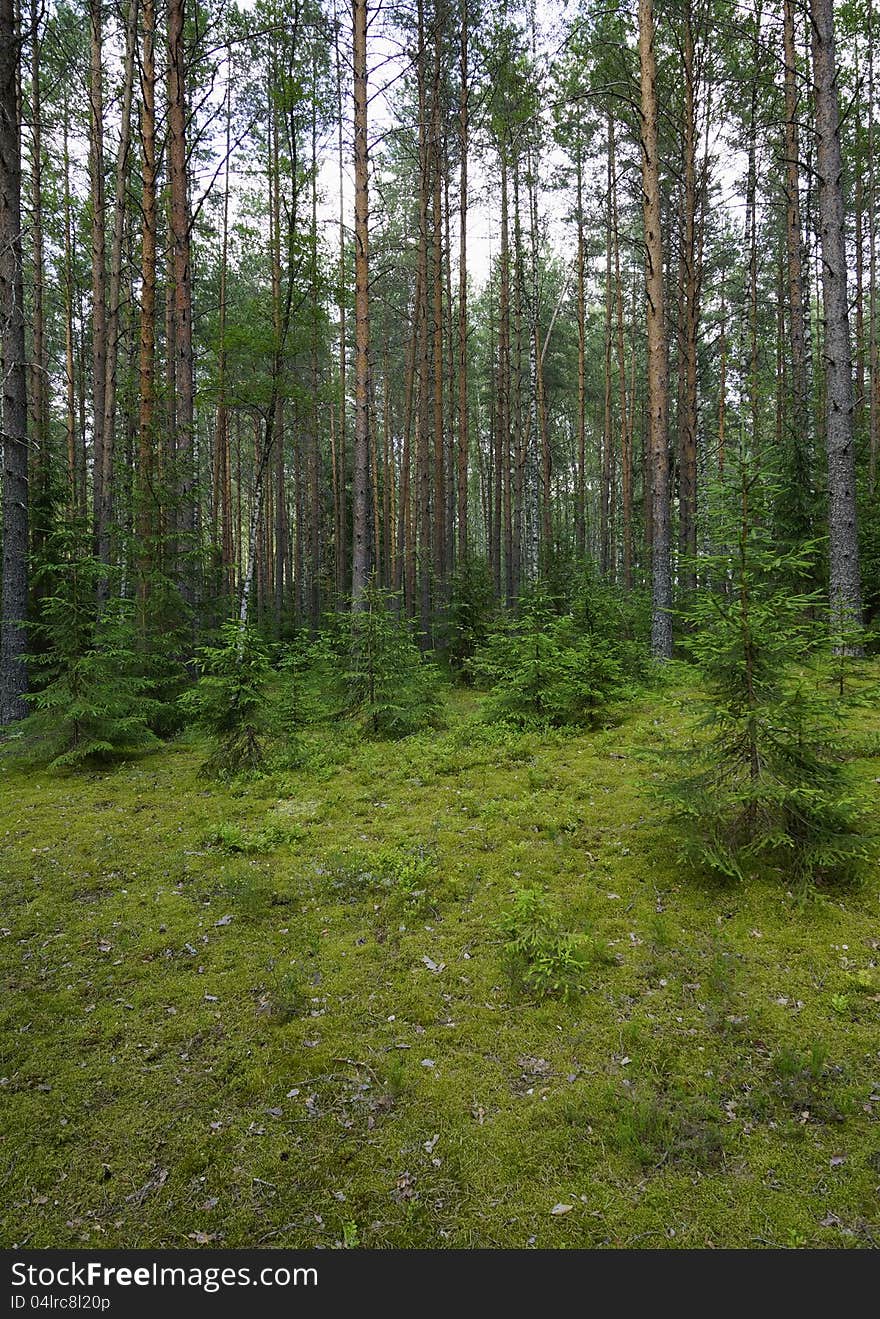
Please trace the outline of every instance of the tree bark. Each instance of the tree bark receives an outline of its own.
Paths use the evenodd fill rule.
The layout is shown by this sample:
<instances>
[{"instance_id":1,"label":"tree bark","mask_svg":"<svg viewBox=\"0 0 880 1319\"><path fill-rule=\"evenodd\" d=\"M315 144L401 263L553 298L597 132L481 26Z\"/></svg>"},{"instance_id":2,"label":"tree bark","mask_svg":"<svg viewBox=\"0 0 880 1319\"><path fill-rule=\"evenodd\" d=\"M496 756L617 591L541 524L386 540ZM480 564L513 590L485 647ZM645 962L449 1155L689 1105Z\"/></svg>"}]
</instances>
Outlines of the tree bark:
<instances>
[{"instance_id":1,"label":"tree bark","mask_svg":"<svg viewBox=\"0 0 880 1319\"><path fill-rule=\"evenodd\" d=\"M37 0L30 0L32 154L31 169L31 216L33 266L32 357L29 391L32 461L30 499L30 515L33 553L37 556L41 554L51 519L51 499L47 365L44 307L44 239L42 194L43 152L42 121L40 13Z\"/></svg>"},{"instance_id":2,"label":"tree bark","mask_svg":"<svg viewBox=\"0 0 880 1319\"><path fill-rule=\"evenodd\" d=\"M173 298L172 302L175 418L174 426L177 552L176 574L184 600L192 604L195 598L192 558L195 527L194 404L192 326L192 280L187 155L186 55L184 37L184 0L168 0L168 151L170 194L170 234L172 254Z\"/></svg>"},{"instance_id":3,"label":"tree bark","mask_svg":"<svg viewBox=\"0 0 880 1319\"><path fill-rule=\"evenodd\" d=\"M0 725L6 725L27 715L26 635L24 629L28 599L28 469L27 404L21 201L21 127L18 88L21 35L15 0L0 0L0 344L3 364L2 383L3 538L2 613L0 620Z\"/></svg>"},{"instance_id":4,"label":"tree bark","mask_svg":"<svg viewBox=\"0 0 880 1319\"><path fill-rule=\"evenodd\" d=\"M833 9L832 0L811 0L813 68L817 146L818 200L822 255L825 332L824 349L826 392L826 437L828 469L830 554L830 598L834 631L839 635L861 626L861 587L856 515L855 452L853 429L853 387L847 287L845 221ZM847 651L855 648L844 640L839 646Z\"/></svg>"},{"instance_id":5,"label":"tree bark","mask_svg":"<svg viewBox=\"0 0 880 1319\"><path fill-rule=\"evenodd\" d=\"M652 655L661 661L672 657L669 470L668 453L668 348L664 306L664 284L658 144L658 110L656 88L656 65L652 0L638 0L643 208L646 263L649 440L648 453L651 480L652 578Z\"/></svg>"},{"instance_id":6,"label":"tree bark","mask_svg":"<svg viewBox=\"0 0 880 1319\"><path fill-rule=\"evenodd\" d=\"M468 0L461 1L459 130L460 164L460 199L458 342L458 436L457 465L457 552L459 569L465 565L468 549L468 451L469 447L468 388L468 362L467 351L468 329L467 247L469 110L468 53Z\"/></svg>"},{"instance_id":7,"label":"tree bark","mask_svg":"<svg viewBox=\"0 0 880 1319\"><path fill-rule=\"evenodd\" d=\"M155 51L156 19L155 0L144 0L141 66L141 138L143 183L142 192L141 289L140 323L137 507L139 594L143 608L148 595L155 531L154 454L156 298L157 190L156 117L155 98Z\"/></svg>"},{"instance_id":8,"label":"tree bark","mask_svg":"<svg viewBox=\"0 0 880 1319\"><path fill-rule=\"evenodd\" d=\"M368 73L367 46L368 0L353 0L354 142L355 210L355 405L353 512L352 602L353 609L360 609L370 573L369 518L369 352L370 342L369 306L368 187L367 86Z\"/></svg>"},{"instance_id":9,"label":"tree bark","mask_svg":"<svg viewBox=\"0 0 880 1319\"><path fill-rule=\"evenodd\" d=\"M102 0L89 0L90 61L89 78L89 164L91 199L92 328L92 405L93 485L93 514L96 549L98 536L98 520L102 503L104 397L106 374L106 253L104 159L103 141L104 119L103 92L103 29Z\"/></svg>"},{"instance_id":10,"label":"tree bark","mask_svg":"<svg viewBox=\"0 0 880 1319\"><path fill-rule=\"evenodd\" d=\"M783 33L784 51L786 240L787 264L788 338L791 373L790 453L789 460L793 495L801 502L808 488L809 476L808 452L810 428L803 276L799 156L800 147L794 0L785 0Z\"/></svg>"},{"instance_id":11,"label":"tree bark","mask_svg":"<svg viewBox=\"0 0 880 1319\"><path fill-rule=\"evenodd\" d=\"M698 200L697 177L697 87L698 73L696 61L693 6L688 0L684 17L684 224L682 238L684 313L682 340L684 366L681 396L683 405L679 431L679 547L685 562L682 572L682 583L686 591L692 592L696 589L697 511L697 427L698 423L697 358L699 322L700 276L696 229Z\"/></svg>"},{"instance_id":12,"label":"tree bark","mask_svg":"<svg viewBox=\"0 0 880 1319\"><path fill-rule=\"evenodd\" d=\"M103 403L100 496L95 513L97 558L105 565L110 563L110 535L113 501L118 350L121 330L120 315L124 229L126 210L131 117L134 78L138 0L130 0L125 33L125 55L119 144L115 173L115 194L106 319L105 376Z\"/></svg>"}]
</instances>

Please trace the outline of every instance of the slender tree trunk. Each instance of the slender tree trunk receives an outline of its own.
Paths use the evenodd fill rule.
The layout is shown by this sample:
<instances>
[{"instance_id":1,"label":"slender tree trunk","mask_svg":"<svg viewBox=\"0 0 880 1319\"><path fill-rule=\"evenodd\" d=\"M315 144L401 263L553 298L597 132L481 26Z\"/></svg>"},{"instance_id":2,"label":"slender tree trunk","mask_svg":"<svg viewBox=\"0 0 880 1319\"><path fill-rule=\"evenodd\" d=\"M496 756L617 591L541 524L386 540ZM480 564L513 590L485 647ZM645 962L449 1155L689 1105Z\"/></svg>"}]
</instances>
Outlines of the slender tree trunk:
<instances>
[{"instance_id":1,"label":"slender tree trunk","mask_svg":"<svg viewBox=\"0 0 880 1319\"><path fill-rule=\"evenodd\" d=\"M697 72L695 48L693 4L688 0L684 18L684 192L683 263L684 320L682 339L684 362L679 455L679 549L685 561L681 580L685 591L692 592L696 589L697 513L697 429L698 423L697 360L700 302L700 275L697 242Z\"/></svg>"},{"instance_id":2,"label":"slender tree trunk","mask_svg":"<svg viewBox=\"0 0 880 1319\"><path fill-rule=\"evenodd\" d=\"M154 454L156 299L157 199L157 176L155 84L155 51L156 19L155 0L144 0L141 69L142 220L138 446L137 515L139 580L139 592L142 608L147 599L155 533Z\"/></svg>"},{"instance_id":3,"label":"slender tree trunk","mask_svg":"<svg viewBox=\"0 0 880 1319\"><path fill-rule=\"evenodd\" d=\"M311 150L311 302L310 369L312 397L308 462L309 509L308 524L309 564L309 591L308 610L310 629L317 634L321 607L320 592L321 568L320 452L319 352L318 237L318 178L317 129L318 95L316 70L313 56L312 79ZM283 466L283 445L279 445L278 492L279 502L284 499ZM284 532L284 508L279 506L279 538ZM278 573L283 570L283 544L278 550ZM278 621L280 626L280 595L277 600Z\"/></svg>"},{"instance_id":4,"label":"slender tree trunk","mask_svg":"<svg viewBox=\"0 0 880 1319\"><path fill-rule=\"evenodd\" d=\"M757 455L759 448L759 351L758 296L757 136L758 104L758 83L761 66L761 44L762 0L758 0L753 17L754 37L750 92L747 183L746 188L745 236L749 257L749 269L747 295L747 307L742 325L748 336L748 397L751 420L750 435L752 453Z\"/></svg>"},{"instance_id":5,"label":"slender tree trunk","mask_svg":"<svg viewBox=\"0 0 880 1319\"><path fill-rule=\"evenodd\" d=\"M612 161L612 228L616 298L617 340L617 364L619 384L621 440L621 488L622 504L623 576L625 589L630 590L633 584L633 475L631 419L627 396L623 291L620 263L617 172L616 161Z\"/></svg>"},{"instance_id":6,"label":"slender tree trunk","mask_svg":"<svg viewBox=\"0 0 880 1319\"><path fill-rule=\"evenodd\" d=\"M720 315L721 322L720 326L718 414L718 430L717 459L719 476L723 478L725 461L726 425L727 363L727 334L725 293L722 287Z\"/></svg>"},{"instance_id":7,"label":"slender tree trunk","mask_svg":"<svg viewBox=\"0 0 880 1319\"><path fill-rule=\"evenodd\" d=\"M599 556L600 570L604 576L609 573L611 560L610 537L609 533L611 501L613 433L612 384L612 334L613 296L612 273L612 232L613 228L612 197L614 143L614 120L609 112L606 117L607 127L606 154L606 223L604 313L604 397L600 492L600 535Z\"/></svg>"},{"instance_id":8,"label":"slender tree trunk","mask_svg":"<svg viewBox=\"0 0 880 1319\"><path fill-rule=\"evenodd\" d=\"M370 344L369 301L367 83L368 73L367 48L368 0L353 0L354 141L355 203L355 425L354 450L352 596L353 608L359 609L370 573L369 520L369 352Z\"/></svg>"},{"instance_id":9,"label":"slender tree trunk","mask_svg":"<svg viewBox=\"0 0 880 1319\"><path fill-rule=\"evenodd\" d=\"M178 538L176 549L180 561L174 566L183 597L191 605L195 599L193 557L195 525L194 398L192 328L192 286L189 195L188 190L186 73L184 31L185 0L168 0L168 153L170 192L170 233L172 252L173 300L172 306L174 366L176 511L175 522Z\"/></svg>"},{"instance_id":10,"label":"slender tree trunk","mask_svg":"<svg viewBox=\"0 0 880 1319\"><path fill-rule=\"evenodd\" d=\"M232 526L229 415L227 401L227 347L226 343L227 319L228 249L231 142L231 48L227 46L227 60L230 75L227 82L225 113L225 147L220 266L217 384L217 409L215 425L215 483L212 505L212 516L215 544L219 543L220 558L221 590L230 597L235 591Z\"/></svg>"},{"instance_id":11,"label":"slender tree trunk","mask_svg":"<svg viewBox=\"0 0 880 1319\"><path fill-rule=\"evenodd\" d=\"M809 482L809 465L808 460L810 423L803 278L799 156L800 148L799 125L799 103L794 12L795 0L785 0L784 9L785 176L788 324L788 345L790 365L791 395L789 462L793 495L802 509ZM803 524L800 529L805 535L808 527Z\"/></svg>"},{"instance_id":12,"label":"slender tree trunk","mask_svg":"<svg viewBox=\"0 0 880 1319\"><path fill-rule=\"evenodd\" d=\"M47 362L44 311L44 244L42 199L43 185L42 180L43 164L40 13L37 0L30 0L32 156L31 169L31 217L33 264L32 358L29 393L31 420L31 445L33 458L30 482L30 513L33 552L37 557L41 553L50 524L51 507Z\"/></svg>"},{"instance_id":13,"label":"slender tree trunk","mask_svg":"<svg viewBox=\"0 0 880 1319\"><path fill-rule=\"evenodd\" d=\"M93 514L97 549L98 521L102 504L104 399L106 372L106 251L105 222L103 68L103 29L102 0L89 0L90 60L89 83L89 163L91 198L92 327L92 404L93 484Z\"/></svg>"},{"instance_id":14,"label":"slender tree trunk","mask_svg":"<svg viewBox=\"0 0 880 1319\"><path fill-rule=\"evenodd\" d=\"M870 495L874 496L876 487L878 454L880 450L880 361L878 355L876 193L876 178L874 156L874 75L873 0L868 0L867 14L868 64L868 116L867 139L868 181L869 298L869 453L868 480Z\"/></svg>"},{"instance_id":15,"label":"slender tree trunk","mask_svg":"<svg viewBox=\"0 0 880 1319\"><path fill-rule=\"evenodd\" d=\"M95 516L97 557L105 566L110 563L110 535L113 501L116 411L117 373L120 335L120 307L122 292L123 245L127 195L131 116L134 79L138 0L130 0L125 33L125 53L119 146L115 174L115 195L106 319L105 377L103 407L100 494Z\"/></svg>"},{"instance_id":16,"label":"slender tree trunk","mask_svg":"<svg viewBox=\"0 0 880 1319\"><path fill-rule=\"evenodd\" d=\"M510 268L508 204L508 171L506 144L502 142L499 149L501 174L500 221L501 231L499 265L498 352L495 440L495 450L490 482L492 515L492 527L491 558L496 595L500 598L502 591L502 567L501 544L503 471L507 454L507 467L509 472L510 427Z\"/></svg>"},{"instance_id":17,"label":"slender tree trunk","mask_svg":"<svg viewBox=\"0 0 880 1319\"><path fill-rule=\"evenodd\" d=\"M435 581L435 610L445 598L445 507L443 379L443 264L442 241L442 161L440 116L442 27L445 16L445 7L440 0L435 5L434 58L431 102L432 233L433 427L433 566Z\"/></svg>"},{"instance_id":18,"label":"slender tree trunk","mask_svg":"<svg viewBox=\"0 0 880 1319\"><path fill-rule=\"evenodd\" d=\"M643 204L646 260L649 440L649 458L651 477L652 580L652 652L656 659L664 660L672 657L669 470L668 453L668 352L664 307L664 283L658 143L658 117L652 0L639 0L639 49L641 92L641 133Z\"/></svg>"},{"instance_id":19,"label":"slender tree trunk","mask_svg":"<svg viewBox=\"0 0 880 1319\"><path fill-rule=\"evenodd\" d=\"M342 63L339 40L340 27L334 2L334 24L336 79L337 86L339 239L338 280L339 353L338 372L338 463L337 474L338 496L336 536L336 585L337 597L344 596L348 569L348 520L346 443L347 435L347 372L345 225L343 125Z\"/></svg>"},{"instance_id":20,"label":"slender tree trunk","mask_svg":"<svg viewBox=\"0 0 880 1319\"><path fill-rule=\"evenodd\" d=\"M460 71L459 137L460 159L460 200L458 342L458 439L457 462L457 548L459 568L464 566L468 551L468 453L469 447L468 384L467 222L468 208L469 88L468 73L468 0L461 0Z\"/></svg>"},{"instance_id":21,"label":"slender tree trunk","mask_svg":"<svg viewBox=\"0 0 880 1319\"><path fill-rule=\"evenodd\" d=\"M418 209L418 248L416 282L418 297L416 312L418 335L418 388L417 411L416 498L417 560L420 630L420 643L425 648L429 644L431 625L431 572L432 556L430 422L431 343L429 329L429 196L430 146L428 138L428 105L426 85L426 64L425 17L423 0L418 0L417 9L418 43L416 63L418 110L418 168L419 186Z\"/></svg>"},{"instance_id":22,"label":"slender tree trunk","mask_svg":"<svg viewBox=\"0 0 880 1319\"><path fill-rule=\"evenodd\" d=\"M853 630L861 625L861 590L856 515L855 451L853 429L853 385L847 289L847 267L839 111L832 0L811 0L813 66L817 147L818 198L822 252L825 331L826 429L828 472L830 549L830 594L834 630ZM844 642L842 649L853 648Z\"/></svg>"},{"instance_id":23,"label":"slender tree trunk","mask_svg":"<svg viewBox=\"0 0 880 1319\"><path fill-rule=\"evenodd\" d=\"M21 189L21 129L18 85L22 35L14 0L0 0L0 350L2 354L2 400L3 526L2 615L0 619L0 725L6 725L26 715L27 672L25 663L26 639L24 628L28 599L28 463L25 322L24 318Z\"/></svg>"},{"instance_id":24,"label":"slender tree trunk","mask_svg":"<svg viewBox=\"0 0 880 1319\"><path fill-rule=\"evenodd\" d=\"M66 414L66 438L68 497L67 507L70 518L85 511L85 490L80 488L78 444L83 444L83 437L77 434L74 317L73 226L70 187L70 161L68 131L69 116L66 88L63 94L63 201L64 249L65 352Z\"/></svg>"},{"instance_id":25,"label":"slender tree trunk","mask_svg":"<svg viewBox=\"0 0 880 1319\"><path fill-rule=\"evenodd\" d=\"M577 187L576 211L577 215L577 322L578 344L577 379L577 442L575 508L575 546L578 559L582 562L586 553L586 248L584 231L583 182L583 152L579 126L578 133L576 171Z\"/></svg>"}]
</instances>

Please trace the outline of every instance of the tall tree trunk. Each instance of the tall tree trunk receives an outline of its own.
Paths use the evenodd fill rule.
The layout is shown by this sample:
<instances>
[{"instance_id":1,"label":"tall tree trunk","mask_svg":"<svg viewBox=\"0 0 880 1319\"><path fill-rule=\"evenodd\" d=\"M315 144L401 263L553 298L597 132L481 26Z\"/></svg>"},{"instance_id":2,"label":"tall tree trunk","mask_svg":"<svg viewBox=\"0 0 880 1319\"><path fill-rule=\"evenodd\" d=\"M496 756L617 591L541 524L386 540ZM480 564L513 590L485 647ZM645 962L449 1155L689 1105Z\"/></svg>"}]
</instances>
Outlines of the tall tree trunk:
<instances>
[{"instance_id":1,"label":"tall tree trunk","mask_svg":"<svg viewBox=\"0 0 880 1319\"><path fill-rule=\"evenodd\" d=\"M311 281L310 293L311 301L310 370L312 397L308 462L308 497L309 590L308 611L310 627L314 635L318 628L321 604L320 597L321 563L320 466L319 340L318 245L318 180L317 129L318 95L316 65L313 53L312 73L311 152L311 241L310 245ZM283 500L284 490L283 446L279 445L278 492L279 501ZM283 509L279 508L279 539L284 531ZM280 627L280 591L278 595L278 619ZM279 557L279 574L283 566L283 559ZM277 550L280 557L283 546Z\"/></svg>"},{"instance_id":2,"label":"tall tree trunk","mask_svg":"<svg viewBox=\"0 0 880 1319\"><path fill-rule=\"evenodd\" d=\"M668 349L664 308L664 283L658 143L658 111L656 89L656 65L652 0L638 0L641 101L642 182L646 265L649 441L648 445L651 480L652 575L652 652L655 658L664 660L672 657L669 470L668 453Z\"/></svg>"},{"instance_id":3,"label":"tall tree trunk","mask_svg":"<svg viewBox=\"0 0 880 1319\"><path fill-rule=\"evenodd\" d=\"M65 344L66 419L67 478L68 486L68 515L85 514L86 491L80 485L79 447L84 444L84 438L77 430L74 313L73 231L70 180L70 160L68 130L69 114L66 88L63 93L63 194L64 262Z\"/></svg>"},{"instance_id":4,"label":"tall tree trunk","mask_svg":"<svg viewBox=\"0 0 880 1319\"><path fill-rule=\"evenodd\" d=\"M40 13L37 0L30 0L32 156L31 167L31 216L33 263L32 357L29 393L31 420L31 445L33 458L30 482L30 508L32 543L34 555L41 553L50 524L51 504L47 367L44 312L44 246L42 198L43 144L42 137L41 54Z\"/></svg>"},{"instance_id":5,"label":"tall tree trunk","mask_svg":"<svg viewBox=\"0 0 880 1319\"><path fill-rule=\"evenodd\" d=\"M499 329L499 338L503 337L504 351L501 355L499 383L499 407L500 441L497 455L498 467L498 488L496 495L499 529L503 542L505 600L509 609L514 605L520 593L522 556L523 480L525 465L521 403L522 314L523 268L519 197L520 162L516 152L513 165L514 201L514 320L513 349L516 379L516 396L514 400L513 372L511 362L511 316L509 235L507 217L506 169L502 171L501 259L502 263Z\"/></svg>"},{"instance_id":6,"label":"tall tree trunk","mask_svg":"<svg viewBox=\"0 0 880 1319\"><path fill-rule=\"evenodd\" d=\"M344 178L342 61L339 42L340 27L334 2L334 34L337 96L338 148L338 217L339 239L338 276L339 357L338 368L338 456L337 481L338 492L336 538L336 597L344 596L348 569L348 518L346 441L347 437L346 362L347 345L346 322L345 202Z\"/></svg>"},{"instance_id":7,"label":"tall tree trunk","mask_svg":"<svg viewBox=\"0 0 880 1319\"><path fill-rule=\"evenodd\" d=\"M876 178L874 156L874 61L873 0L868 0L867 15L868 61L868 117L867 140L868 177L869 298L869 453L868 482L872 498L876 488L878 453L880 449L880 359L878 344L876 232Z\"/></svg>"},{"instance_id":8,"label":"tall tree trunk","mask_svg":"<svg viewBox=\"0 0 880 1319\"><path fill-rule=\"evenodd\" d=\"M24 658L26 650L25 623L28 597L28 464L25 324L24 319L21 190L21 128L18 87L21 38L15 0L0 0L0 348L2 352L2 408L3 518L2 613L0 617L0 725L6 725L26 715L27 672Z\"/></svg>"},{"instance_id":9,"label":"tall tree trunk","mask_svg":"<svg viewBox=\"0 0 880 1319\"><path fill-rule=\"evenodd\" d=\"M137 515L139 580L139 594L143 608L148 595L155 533L155 467L154 463L156 264L158 211L157 206L157 176L155 84L155 51L156 19L155 0L144 0L141 75L142 217L138 443Z\"/></svg>"},{"instance_id":10,"label":"tall tree trunk","mask_svg":"<svg viewBox=\"0 0 880 1319\"><path fill-rule=\"evenodd\" d=\"M191 243L187 161L187 140L186 55L184 33L185 0L168 0L167 18L168 70L168 155L170 190L170 233L172 252L173 300L172 307L174 364L176 516L178 562L174 567L183 597L190 605L195 601L194 574L195 493Z\"/></svg>"},{"instance_id":11,"label":"tall tree trunk","mask_svg":"<svg viewBox=\"0 0 880 1319\"><path fill-rule=\"evenodd\" d=\"M830 554L830 596L834 628L841 631L855 629L861 625L861 587L857 531L852 369L847 290L847 267L839 111L832 0L811 0L813 66L817 147L818 201L822 250L824 319L825 323L826 437L828 464ZM853 648L847 643L842 643L843 650Z\"/></svg>"},{"instance_id":12,"label":"tall tree trunk","mask_svg":"<svg viewBox=\"0 0 880 1319\"><path fill-rule=\"evenodd\" d=\"M367 91L368 68L367 55L368 0L353 0L354 144L355 206L355 406L353 514L352 601L355 609L361 608L363 594L370 574L369 517L369 357L370 337L369 313L368 184Z\"/></svg>"},{"instance_id":13,"label":"tall tree trunk","mask_svg":"<svg viewBox=\"0 0 880 1319\"><path fill-rule=\"evenodd\" d=\"M807 534L808 529L804 501L809 481L809 441L810 423L804 302L799 156L799 104L794 12L795 0L785 0L783 36L784 44L786 246L787 262L788 343L790 365L791 393L788 454L792 495L798 502L798 525L792 528L793 534Z\"/></svg>"},{"instance_id":14,"label":"tall tree trunk","mask_svg":"<svg viewBox=\"0 0 880 1319\"><path fill-rule=\"evenodd\" d=\"M106 317L106 344L103 407L100 495L95 517L97 558L105 565L110 563L110 532L112 520L118 350L121 331L120 314L124 230L127 198L131 116L134 78L138 0L130 0L125 33L125 55L119 144L115 173L115 196Z\"/></svg>"},{"instance_id":15,"label":"tall tree trunk","mask_svg":"<svg viewBox=\"0 0 880 1319\"><path fill-rule=\"evenodd\" d=\"M622 505L623 577L625 589L630 590L633 584L633 480L631 406L627 400L623 290L620 263L620 246L616 160L612 160L611 186L612 208L612 229L616 298L617 342L617 365L619 381L621 442L621 487ZM579 336L579 357L582 349ZM582 368L579 362L579 374Z\"/></svg>"},{"instance_id":16,"label":"tall tree trunk","mask_svg":"<svg viewBox=\"0 0 880 1319\"><path fill-rule=\"evenodd\" d=\"M430 401L429 388L431 360L431 345L429 331L429 307L428 232L430 151L428 137L428 115L426 81L425 17L423 0L417 0L418 43L416 66L418 109L418 248L416 282L418 297L416 312L418 336L418 381L416 474L417 490L416 507L418 587L421 644L426 648L429 644L431 621L431 587L432 531L430 503Z\"/></svg>"},{"instance_id":17,"label":"tall tree trunk","mask_svg":"<svg viewBox=\"0 0 880 1319\"><path fill-rule=\"evenodd\" d=\"M435 5L434 55L431 116L432 220L433 427L433 566L435 581L435 610L445 598L445 504L443 378L443 263L442 240L442 177L443 155L441 148L441 51L443 36L442 26L445 18L445 6L438 0Z\"/></svg>"},{"instance_id":18,"label":"tall tree trunk","mask_svg":"<svg viewBox=\"0 0 880 1319\"><path fill-rule=\"evenodd\" d=\"M227 401L227 346L226 342L227 320L228 254L231 142L231 97L232 79L230 75L227 82L225 113L225 146L220 265L218 324L217 406L215 424L214 488L212 503L212 525L215 544L219 546L221 591L229 596L234 595L235 585L231 495L231 462L228 406ZM231 48L227 46L227 63L231 72Z\"/></svg>"},{"instance_id":19,"label":"tall tree trunk","mask_svg":"<svg viewBox=\"0 0 880 1319\"><path fill-rule=\"evenodd\" d=\"M684 223L682 237L684 320L682 328L683 369L682 410L679 425L679 548L686 562L681 573L684 590L691 592L696 588L697 512L697 355L699 324L700 277L696 227L698 199L697 178L697 72L695 52L694 18L692 2L688 0L684 17Z\"/></svg>"},{"instance_id":20,"label":"tall tree trunk","mask_svg":"<svg viewBox=\"0 0 880 1319\"><path fill-rule=\"evenodd\" d=\"M510 263L508 207L508 170L506 142L500 144L501 192L499 279L498 356L495 438L495 451L490 482L492 515L492 527L491 558L496 595L500 598L502 590L502 569L501 542L503 469L509 465L511 415L510 406L511 371L510 366Z\"/></svg>"},{"instance_id":21,"label":"tall tree trunk","mask_svg":"<svg viewBox=\"0 0 880 1319\"><path fill-rule=\"evenodd\" d=\"M583 182L583 152L579 125L578 132L576 170L577 189L576 200L577 232L577 322L578 344L577 373L577 441L575 499L575 548L578 559L582 561L586 553L586 275L586 248L584 231Z\"/></svg>"},{"instance_id":22,"label":"tall tree trunk","mask_svg":"<svg viewBox=\"0 0 880 1319\"><path fill-rule=\"evenodd\" d=\"M92 329L92 404L93 480L93 513L96 547L102 496L101 484L104 472L103 444L104 396L106 373L106 252L105 221L103 67L103 27L102 0L89 0L90 61L89 80L89 166L91 199Z\"/></svg>"},{"instance_id":23,"label":"tall tree trunk","mask_svg":"<svg viewBox=\"0 0 880 1319\"><path fill-rule=\"evenodd\" d=\"M612 383L612 330L613 296L612 273L612 232L613 228L612 199L614 145L614 118L609 112L606 117L607 127L606 154L606 235L604 305L604 396L600 491L600 532L599 555L600 570L604 576L610 572L611 555L609 527L611 507L613 432Z\"/></svg>"},{"instance_id":24,"label":"tall tree trunk","mask_svg":"<svg viewBox=\"0 0 880 1319\"><path fill-rule=\"evenodd\" d=\"M467 249L469 113L468 48L468 0L461 0L460 67L459 143L460 155L460 199L458 342L458 430L457 469L457 550L459 569L464 566L468 550L468 443L469 429L468 406L468 358Z\"/></svg>"}]
</instances>

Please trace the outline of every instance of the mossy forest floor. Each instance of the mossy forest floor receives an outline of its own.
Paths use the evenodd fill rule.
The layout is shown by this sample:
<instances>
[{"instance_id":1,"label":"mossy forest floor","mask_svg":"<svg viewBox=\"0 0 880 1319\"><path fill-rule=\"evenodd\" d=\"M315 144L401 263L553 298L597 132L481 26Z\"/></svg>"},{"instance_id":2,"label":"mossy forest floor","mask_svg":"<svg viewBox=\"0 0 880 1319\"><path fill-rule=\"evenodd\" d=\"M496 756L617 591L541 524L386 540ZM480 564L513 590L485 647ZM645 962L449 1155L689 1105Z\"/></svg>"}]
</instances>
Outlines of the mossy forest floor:
<instances>
[{"instance_id":1,"label":"mossy forest floor","mask_svg":"<svg viewBox=\"0 0 880 1319\"><path fill-rule=\"evenodd\" d=\"M186 736L150 756L101 772L0 771L2 1058L0 1062L0 1237L4 1246L53 1247L877 1247L880 1224L880 877L847 890L792 895L782 875L725 887L685 877L646 788L663 772L662 745L682 738L694 692L678 669L673 680L628 709L619 726L578 736L516 733L482 723L478 694L450 692L447 729L394 744L364 740L343 725L308 732L306 765L230 788L199 777L205 746ZM543 886L570 931L583 937L589 957L585 992L572 1002L528 1001L508 980L495 924L519 887ZM869 802L880 800L880 709L868 703L846 715L850 762Z\"/></svg>"}]
</instances>

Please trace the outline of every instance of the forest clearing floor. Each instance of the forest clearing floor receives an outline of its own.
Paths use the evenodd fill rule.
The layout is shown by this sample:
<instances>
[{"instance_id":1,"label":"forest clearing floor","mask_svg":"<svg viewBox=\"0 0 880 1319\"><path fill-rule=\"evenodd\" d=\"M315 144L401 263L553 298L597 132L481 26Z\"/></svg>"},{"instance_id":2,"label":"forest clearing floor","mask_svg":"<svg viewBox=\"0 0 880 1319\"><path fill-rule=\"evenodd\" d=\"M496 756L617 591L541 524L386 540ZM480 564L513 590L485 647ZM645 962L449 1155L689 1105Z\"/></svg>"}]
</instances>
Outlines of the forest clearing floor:
<instances>
[{"instance_id":1,"label":"forest clearing floor","mask_svg":"<svg viewBox=\"0 0 880 1319\"><path fill-rule=\"evenodd\" d=\"M150 755L101 772L0 771L0 1017L0 1241L21 1247L878 1247L880 1225L880 875L850 889L791 894L782 875L721 887L682 875L673 839L646 790L664 771L663 744L682 739L694 697L686 671L676 667L664 687L633 703L618 726L580 735L521 733L482 722L478 694L450 692L447 729L393 743L366 740L345 725L307 731L305 764L235 786L200 778L205 745L189 734ZM496 922L520 887L544 887L568 931L584 938L588 966L584 993L569 1002L528 1000L508 979ZM869 803L880 801L880 710L875 700L847 713L848 756ZM880 666L865 668L875 692Z\"/></svg>"}]
</instances>

